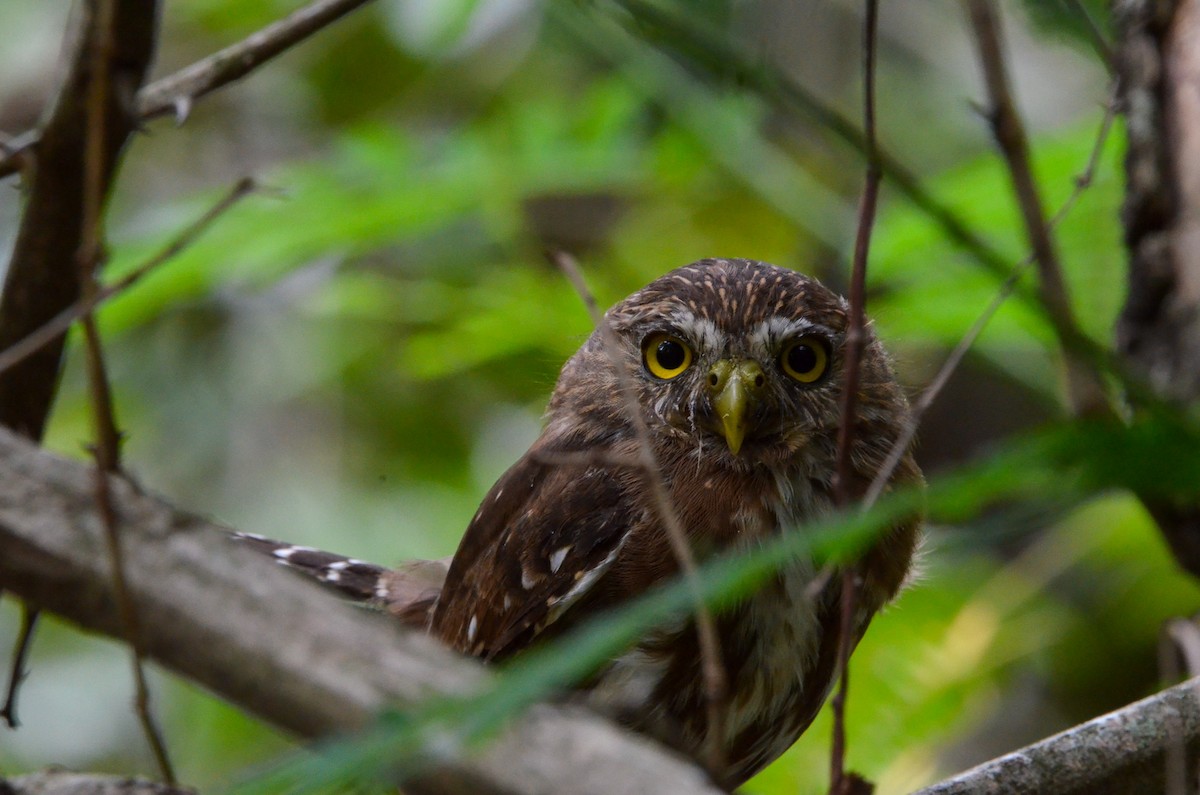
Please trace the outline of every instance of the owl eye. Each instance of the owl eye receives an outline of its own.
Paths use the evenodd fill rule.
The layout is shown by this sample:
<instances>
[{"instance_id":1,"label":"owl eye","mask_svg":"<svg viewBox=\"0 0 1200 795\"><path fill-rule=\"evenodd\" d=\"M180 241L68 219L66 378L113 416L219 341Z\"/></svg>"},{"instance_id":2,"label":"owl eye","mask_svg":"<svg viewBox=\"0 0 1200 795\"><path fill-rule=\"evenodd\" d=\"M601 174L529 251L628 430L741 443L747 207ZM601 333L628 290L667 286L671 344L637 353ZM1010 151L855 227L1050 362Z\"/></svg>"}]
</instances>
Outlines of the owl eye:
<instances>
[{"instance_id":1,"label":"owl eye","mask_svg":"<svg viewBox=\"0 0 1200 795\"><path fill-rule=\"evenodd\" d=\"M807 384L815 383L825 372L828 364L828 350L825 342L817 337L809 335L801 337L788 343L782 350L779 360L780 367L786 375L795 380Z\"/></svg>"},{"instance_id":2,"label":"owl eye","mask_svg":"<svg viewBox=\"0 0 1200 795\"><path fill-rule=\"evenodd\" d=\"M664 333L656 333L647 337L642 346L644 363L645 367L654 377L665 380L673 379L686 370L692 361L693 355L691 349L683 342L674 336Z\"/></svg>"}]
</instances>

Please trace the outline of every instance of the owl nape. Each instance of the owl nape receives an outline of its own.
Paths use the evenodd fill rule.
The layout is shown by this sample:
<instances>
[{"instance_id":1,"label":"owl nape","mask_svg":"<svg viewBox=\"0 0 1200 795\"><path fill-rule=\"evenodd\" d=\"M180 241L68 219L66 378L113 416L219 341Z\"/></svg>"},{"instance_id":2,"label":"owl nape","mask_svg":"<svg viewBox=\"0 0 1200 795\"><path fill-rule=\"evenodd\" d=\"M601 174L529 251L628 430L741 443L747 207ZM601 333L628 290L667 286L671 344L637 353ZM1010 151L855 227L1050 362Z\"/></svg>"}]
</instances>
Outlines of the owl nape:
<instances>
[{"instance_id":1,"label":"owl nape","mask_svg":"<svg viewBox=\"0 0 1200 795\"><path fill-rule=\"evenodd\" d=\"M798 272L750 260L708 258L670 272L613 306L604 317L613 334L594 333L562 369L538 440L488 491L451 559L413 562L394 569L258 538L247 539L256 547L357 599L368 601L461 652L487 661L502 660L643 594L680 573L666 530L643 471L621 463L636 460L639 446L649 443L671 502L698 559L751 548L783 533L795 533L832 512L848 309L847 301ZM724 786L736 787L781 755L811 723L834 682L839 642L841 576L819 577L819 563L800 556L783 565L762 587L717 613L715 621L728 688L715 738L724 767L709 772ZM681 620L651 630L580 686L580 697L602 712L703 762L711 741L700 649L693 621ZM907 401L882 347L867 327L851 434L851 493L862 496L910 420ZM851 564L859 586L850 647L860 639L875 612L896 595L909 569L920 531L920 518L912 515L880 536ZM919 484L923 478L909 450L889 477L890 485ZM644 424L641 437L620 389L631 381Z\"/></svg>"}]
</instances>

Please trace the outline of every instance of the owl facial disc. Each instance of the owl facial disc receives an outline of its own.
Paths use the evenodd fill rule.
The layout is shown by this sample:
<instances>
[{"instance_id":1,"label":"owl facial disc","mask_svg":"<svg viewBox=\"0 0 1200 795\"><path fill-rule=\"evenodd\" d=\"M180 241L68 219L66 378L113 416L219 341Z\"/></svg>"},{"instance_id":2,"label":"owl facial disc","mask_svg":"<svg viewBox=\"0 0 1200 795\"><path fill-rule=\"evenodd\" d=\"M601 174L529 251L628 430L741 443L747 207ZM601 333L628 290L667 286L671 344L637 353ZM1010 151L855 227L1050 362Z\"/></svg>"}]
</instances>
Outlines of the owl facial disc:
<instances>
[{"instance_id":1,"label":"owl facial disc","mask_svg":"<svg viewBox=\"0 0 1200 795\"><path fill-rule=\"evenodd\" d=\"M753 360L733 361L725 358L713 364L707 379L712 405L720 420L719 432L723 435L732 454L738 455L747 431L747 418L753 415L758 403L760 393L766 382L766 377L760 364Z\"/></svg>"}]
</instances>

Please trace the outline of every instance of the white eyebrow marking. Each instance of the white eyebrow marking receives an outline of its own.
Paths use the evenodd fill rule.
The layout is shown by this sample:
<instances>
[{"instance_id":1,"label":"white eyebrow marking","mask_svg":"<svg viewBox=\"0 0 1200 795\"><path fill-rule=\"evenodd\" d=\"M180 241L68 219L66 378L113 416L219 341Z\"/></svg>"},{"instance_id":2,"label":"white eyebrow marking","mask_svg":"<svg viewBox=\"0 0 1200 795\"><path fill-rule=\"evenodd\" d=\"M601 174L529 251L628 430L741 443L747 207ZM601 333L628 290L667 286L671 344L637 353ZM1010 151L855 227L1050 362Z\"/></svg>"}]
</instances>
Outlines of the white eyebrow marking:
<instances>
[{"instance_id":1,"label":"white eyebrow marking","mask_svg":"<svg viewBox=\"0 0 1200 795\"><path fill-rule=\"evenodd\" d=\"M694 313L686 309L680 308L672 314L672 320L677 329L697 348L697 353L723 350L727 341L726 335L722 332L714 322L706 318L699 317Z\"/></svg>"},{"instance_id":2,"label":"white eyebrow marking","mask_svg":"<svg viewBox=\"0 0 1200 795\"><path fill-rule=\"evenodd\" d=\"M752 349L760 355L768 356L773 355L780 342L784 339L804 333L814 328L815 324L804 318L792 319L776 316L756 324L750 331L749 337Z\"/></svg>"}]
</instances>

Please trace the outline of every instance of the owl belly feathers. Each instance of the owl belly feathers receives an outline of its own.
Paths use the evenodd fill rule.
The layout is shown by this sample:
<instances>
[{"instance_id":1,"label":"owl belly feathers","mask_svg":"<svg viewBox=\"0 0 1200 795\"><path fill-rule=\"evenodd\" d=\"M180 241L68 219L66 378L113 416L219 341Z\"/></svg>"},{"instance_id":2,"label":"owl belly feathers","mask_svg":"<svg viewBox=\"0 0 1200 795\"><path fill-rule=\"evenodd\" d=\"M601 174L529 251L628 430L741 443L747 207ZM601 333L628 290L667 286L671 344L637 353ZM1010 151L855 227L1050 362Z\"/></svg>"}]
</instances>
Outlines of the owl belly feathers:
<instances>
[{"instance_id":1,"label":"owl belly feathers","mask_svg":"<svg viewBox=\"0 0 1200 795\"><path fill-rule=\"evenodd\" d=\"M722 704L721 741L727 768L719 775L724 782L742 782L785 751L811 722L832 685L836 647L837 599L821 588L824 578L809 558L792 560L751 595L715 617L729 694ZM655 631L604 669L588 687L587 700L592 705L702 761L709 746L709 726L700 647L693 621L686 619ZM764 502L757 496L736 497L716 492L707 507L700 499L699 536L721 539L720 546L704 549L708 554L749 550L782 532L803 532L804 523L831 509L829 494L817 494L807 479L798 479L782 490L792 501L781 503L777 492ZM711 473L702 478L712 484L722 479ZM724 533L713 526L725 524Z\"/></svg>"},{"instance_id":2,"label":"owl belly feathers","mask_svg":"<svg viewBox=\"0 0 1200 795\"><path fill-rule=\"evenodd\" d=\"M450 646L486 660L504 658L653 589L679 573L661 513L674 511L697 558L753 547L781 533L804 533L806 525L830 511L847 315L845 301L799 273L747 260L703 260L667 274L612 308L606 316L615 344L597 332L564 367L548 410L546 430L533 446L490 490L462 540L432 613L431 632ZM810 723L833 683L838 643L841 577L799 555L754 592L715 617L728 686L719 738L726 764L713 774L734 787L784 752ZM689 618L655 629L583 685L585 698L623 722L703 761L709 727L697 634ZM853 432L851 493L862 494L908 420L907 403L881 347L868 330ZM851 640L855 644L875 611L895 595L910 564L920 520L912 516L881 536L853 563L861 597ZM635 453L649 444L672 504L656 505ZM920 472L907 454L889 480L892 485L920 482ZM621 392L631 387L646 429L638 431Z\"/></svg>"}]
</instances>

